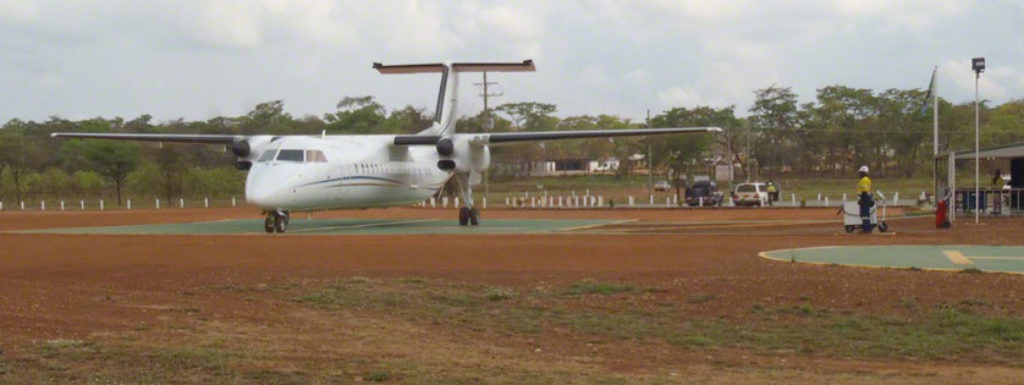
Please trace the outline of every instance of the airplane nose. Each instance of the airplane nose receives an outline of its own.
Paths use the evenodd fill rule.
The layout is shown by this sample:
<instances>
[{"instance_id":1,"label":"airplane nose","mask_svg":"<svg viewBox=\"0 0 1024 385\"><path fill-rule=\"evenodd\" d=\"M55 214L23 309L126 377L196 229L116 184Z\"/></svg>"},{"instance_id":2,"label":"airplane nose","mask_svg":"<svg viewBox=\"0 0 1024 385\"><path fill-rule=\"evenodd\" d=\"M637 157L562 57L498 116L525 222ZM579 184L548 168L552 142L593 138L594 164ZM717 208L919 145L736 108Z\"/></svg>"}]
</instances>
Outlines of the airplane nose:
<instances>
[{"instance_id":1,"label":"airplane nose","mask_svg":"<svg viewBox=\"0 0 1024 385\"><path fill-rule=\"evenodd\" d=\"M248 203L264 208L279 208L283 202L279 202L277 193L281 185L281 181L276 180L265 173L253 170L249 175L246 181L245 194Z\"/></svg>"}]
</instances>

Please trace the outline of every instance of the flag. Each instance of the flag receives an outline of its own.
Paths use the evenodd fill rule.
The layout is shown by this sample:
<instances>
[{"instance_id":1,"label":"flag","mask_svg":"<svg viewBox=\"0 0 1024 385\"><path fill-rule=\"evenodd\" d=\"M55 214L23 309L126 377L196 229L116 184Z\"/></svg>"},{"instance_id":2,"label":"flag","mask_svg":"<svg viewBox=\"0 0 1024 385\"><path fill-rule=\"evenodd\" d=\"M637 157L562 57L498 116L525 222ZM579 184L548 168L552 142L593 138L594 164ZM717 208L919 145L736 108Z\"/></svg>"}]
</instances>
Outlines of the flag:
<instances>
[{"instance_id":1,"label":"flag","mask_svg":"<svg viewBox=\"0 0 1024 385\"><path fill-rule=\"evenodd\" d=\"M922 101L921 108L921 114L925 116L928 102L929 99L933 97L933 93L935 92L935 87L937 72L937 66L933 71L928 88L924 97Z\"/></svg>"}]
</instances>

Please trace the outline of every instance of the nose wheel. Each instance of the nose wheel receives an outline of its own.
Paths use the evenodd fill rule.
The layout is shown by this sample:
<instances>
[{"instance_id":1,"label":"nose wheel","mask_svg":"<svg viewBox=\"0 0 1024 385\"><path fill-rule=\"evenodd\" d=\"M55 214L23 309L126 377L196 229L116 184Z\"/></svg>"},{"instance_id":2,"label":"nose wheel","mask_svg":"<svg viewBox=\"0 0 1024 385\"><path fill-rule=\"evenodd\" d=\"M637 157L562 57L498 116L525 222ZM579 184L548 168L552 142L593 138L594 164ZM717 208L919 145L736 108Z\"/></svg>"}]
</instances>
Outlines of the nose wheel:
<instances>
[{"instance_id":1,"label":"nose wheel","mask_svg":"<svg viewBox=\"0 0 1024 385\"><path fill-rule=\"evenodd\" d=\"M285 233L290 217L289 213L287 211L277 210L266 212L266 217L264 223L264 230L268 233Z\"/></svg>"}]
</instances>

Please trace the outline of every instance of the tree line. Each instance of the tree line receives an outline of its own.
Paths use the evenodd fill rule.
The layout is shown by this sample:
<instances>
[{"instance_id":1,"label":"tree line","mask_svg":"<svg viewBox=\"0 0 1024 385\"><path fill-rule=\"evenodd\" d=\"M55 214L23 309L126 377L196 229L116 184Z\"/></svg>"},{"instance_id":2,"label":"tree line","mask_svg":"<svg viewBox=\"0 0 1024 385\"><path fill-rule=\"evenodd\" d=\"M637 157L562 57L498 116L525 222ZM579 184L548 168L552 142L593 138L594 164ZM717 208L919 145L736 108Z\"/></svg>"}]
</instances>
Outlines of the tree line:
<instances>
[{"instance_id":1,"label":"tree line","mask_svg":"<svg viewBox=\"0 0 1024 385\"><path fill-rule=\"evenodd\" d=\"M605 115L556 116L557 105L537 102L508 103L472 116L462 116L457 124L461 132L486 132L617 129L643 127L718 126L725 130L720 134L562 141L492 148L492 178L522 178L541 160L618 158L620 177L635 169L636 154L652 153L654 171L665 175L708 174L714 164L734 164L740 177L751 174L766 177L782 175L834 177L847 176L862 163L872 167L877 175L905 177L931 174L932 106L923 104L923 91L892 89L879 92L836 85L818 89L813 102L801 103L790 87L773 86L754 91L755 101L741 118L734 107L677 107L659 113L646 122ZM196 121L179 119L156 123L148 114L129 120L118 117L70 120L55 116L43 121L10 120L0 127L0 201L100 197L115 198L119 203L126 197L167 199L242 196L245 173L234 169L234 156L222 146L169 144L164 145L94 140L59 140L48 137L51 132L98 132L276 134L384 134L413 133L430 126L432 118L425 109L409 106L389 111L371 96L343 97L334 111L318 116L295 117L285 111L282 100L260 103L245 115ZM986 102L981 105L982 144L989 145L1024 141L1024 98L993 106ZM940 150L946 151L973 147L973 103L954 104L940 98Z\"/></svg>"}]
</instances>

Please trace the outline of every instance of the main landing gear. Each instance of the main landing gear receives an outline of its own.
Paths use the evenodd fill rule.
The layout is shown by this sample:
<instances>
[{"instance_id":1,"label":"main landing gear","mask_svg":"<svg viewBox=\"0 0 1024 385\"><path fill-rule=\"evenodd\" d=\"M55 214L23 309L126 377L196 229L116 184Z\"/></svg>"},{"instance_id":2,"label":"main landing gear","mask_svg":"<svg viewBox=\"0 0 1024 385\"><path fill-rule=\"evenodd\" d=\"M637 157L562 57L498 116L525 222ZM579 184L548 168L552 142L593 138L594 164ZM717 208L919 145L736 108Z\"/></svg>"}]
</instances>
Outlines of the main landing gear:
<instances>
[{"instance_id":1,"label":"main landing gear","mask_svg":"<svg viewBox=\"0 0 1024 385\"><path fill-rule=\"evenodd\" d=\"M263 229L268 233L285 233L290 218L290 214L288 211L280 210L267 211Z\"/></svg>"},{"instance_id":2,"label":"main landing gear","mask_svg":"<svg viewBox=\"0 0 1024 385\"><path fill-rule=\"evenodd\" d=\"M467 224L475 226L479 225L479 209L476 208L462 207L459 212L459 224L462 226L466 226Z\"/></svg>"},{"instance_id":3,"label":"main landing gear","mask_svg":"<svg viewBox=\"0 0 1024 385\"><path fill-rule=\"evenodd\" d=\"M479 225L479 209L473 206L472 190L469 173L456 173L455 178L457 183L458 191L460 197L465 206L459 209L459 222L460 226L464 226L468 225L477 226Z\"/></svg>"}]
</instances>

